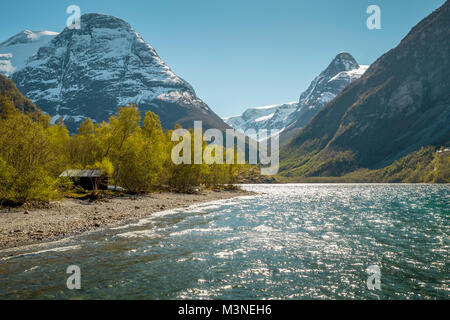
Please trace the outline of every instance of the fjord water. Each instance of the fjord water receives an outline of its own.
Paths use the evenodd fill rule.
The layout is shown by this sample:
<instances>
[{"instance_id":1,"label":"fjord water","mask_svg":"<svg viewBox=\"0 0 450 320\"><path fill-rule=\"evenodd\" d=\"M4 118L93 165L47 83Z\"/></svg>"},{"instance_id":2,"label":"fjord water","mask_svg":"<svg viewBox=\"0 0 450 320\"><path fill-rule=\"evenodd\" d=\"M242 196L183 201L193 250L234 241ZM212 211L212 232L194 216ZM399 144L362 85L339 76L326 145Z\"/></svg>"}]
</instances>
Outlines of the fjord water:
<instances>
[{"instance_id":1,"label":"fjord water","mask_svg":"<svg viewBox=\"0 0 450 320\"><path fill-rule=\"evenodd\" d=\"M286 185L244 185L245 189L255 191L259 194L158 213L134 223L79 236L35 248L0 252L0 299L116 299L350 299L448 299L450 291L449 258L450 185L322 184L290 184ZM78 265L81 270L81 290L69 291L66 286L68 265ZM381 273L381 290L370 290L366 287L369 275L365 270L372 265L379 265Z\"/></svg>"}]
</instances>

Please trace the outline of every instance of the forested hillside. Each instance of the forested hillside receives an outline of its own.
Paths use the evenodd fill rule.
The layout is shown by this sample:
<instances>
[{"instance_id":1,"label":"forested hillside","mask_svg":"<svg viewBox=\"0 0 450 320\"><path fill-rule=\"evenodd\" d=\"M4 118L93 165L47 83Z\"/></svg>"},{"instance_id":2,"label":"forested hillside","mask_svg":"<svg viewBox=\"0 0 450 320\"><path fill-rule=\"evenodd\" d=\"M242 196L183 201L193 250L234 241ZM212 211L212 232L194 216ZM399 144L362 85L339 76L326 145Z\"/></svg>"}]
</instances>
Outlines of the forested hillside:
<instances>
[{"instance_id":1,"label":"forested hillside","mask_svg":"<svg viewBox=\"0 0 450 320\"><path fill-rule=\"evenodd\" d=\"M395 161L425 146L449 146L450 142L450 73L450 1L442 6L414 27L398 46L380 57L366 72L362 77L348 86L333 100L320 111L281 152L281 175L288 177L304 177L333 176L338 177L362 168L377 169L391 165Z\"/></svg>"},{"instance_id":2,"label":"forested hillside","mask_svg":"<svg viewBox=\"0 0 450 320\"><path fill-rule=\"evenodd\" d=\"M0 99L0 204L20 204L31 200L46 201L63 196L71 187L71 181L58 176L66 169L100 169L108 178L110 184L120 186L133 193L143 193L162 187L185 192L197 186L212 187L236 182L243 173L251 169L249 165L184 164L176 165L172 162L171 153L175 143L171 141L172 131L162 129L159 118L150 111L141 120L141 114L135 105L119 108L118 114L110 117L109 121L96 124L89 119L84 120L75 135L70 135L62 119L51 125L49 116L45 115L27 99L23 97L12 82L2 78L2 92ZM203 149L208 147L204 142ZM214 151L209 152L214 157Z\"/></svg>"}]
</instances>

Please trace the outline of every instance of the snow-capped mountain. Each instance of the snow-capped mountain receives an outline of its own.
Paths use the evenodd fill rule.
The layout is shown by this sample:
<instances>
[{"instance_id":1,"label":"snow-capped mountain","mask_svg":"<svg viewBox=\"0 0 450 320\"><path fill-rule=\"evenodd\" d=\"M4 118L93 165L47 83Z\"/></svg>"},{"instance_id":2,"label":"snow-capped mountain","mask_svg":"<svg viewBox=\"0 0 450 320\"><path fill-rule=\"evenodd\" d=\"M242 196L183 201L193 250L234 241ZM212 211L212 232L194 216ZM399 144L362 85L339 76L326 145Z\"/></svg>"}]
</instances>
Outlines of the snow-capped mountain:
<instances>
[{"instance_id":1,"label":"snow-capped mountain","mask_svg":"<svg viewBox=\"0 0 450 320\"><path fill-rule=\"evenodd\" d=\"M249 108L240 116L237 116L224 119L226 123L235 129L243 133L250 129L254 129L257 133L259 129L276 130L282 131L285 127L288 117L297 109L298 103L296 102L292 102L283 104ZM256 140L261 140L261 136L258 139L257 135L247 132L248 136Z\"/></svg>"},{"instance_id":2,"label":"snow-capped mountain","mask_svg":"<svg viewBox=\"0 0 450 320\"><path fill-rule=\"evenodd\" d=\"M348 86L334 99L319 111L315 116L280 152L280 167L281 175L292 177L339 176L361 168L378 169L391 165L394 161L414 152L413 157L403 162L408 168L402 176L397 169L393 173L383 172L397 176L390 181L420 181L423 177L417 173L427 157L423 152L415 153L422 148L430 145L447 147L450 143L450 36L450 1L446 1L443 5L417 24L397 46L384 54L374 62L363 76ZM441 164L448 170L448 162L443 161L432 166L436 172Z\"/></svg>"},{"instance_id":3,"label":"snow-capped mountain","mask_svg":"<svg viewBox=\"0 0 450 320\"><path fill-rule=\"evenodd\" d=\"M48 44L59 33L50 31L35 31L25 30L8 39L4 42L0 43L0 73L9 76L13 73L23 68L30 57L37 53L39 48Z\"/></svg>"},{"instance_id":4,"label":"snow-capped mountain","mask_svg":"<svg viewBox=\"0 0 450 320\"><path fill-rule=\"evenodd\" d=\"M332 100L348 85L362 76L369 66L360 66L353 57L348 53L344 52L338 54L324 71L314 79L306 91L302 93L298 102L263 107L249 108L242 115L224 119L226 123L239 131L244 132L249 129L275 129L279 130L281 144L286 143L306 125L322 107Z\"/></svg>"},{"instance_id":5,"label":"snow-capped mountain","mask_svg":"<svg viewBox=\"0 0 450 320\"><path fill-rule=\"evenodd\" d=\"M177 123L185 127L193 127L193 120L202 120L205 128L212 127L222 129L228 127L204 102L197 97L192 87L185 81L179 77L167 66L150 45L123 20L112 16L92 13L81 16L81 29L65 29L37 51L27 62L25 66L11 75L23 94L29 98L41 109L56 119L62 116L70 130L74 131L84 119L88 117L99 123L117 112L118 106L137 103L143 115L148 109L158 114L164 127L171 128Z\"/></svg>"},{"instance_id":6,"label":"snow-capped mountain","mask_svg":"<svg viewBox=\"0 0 450 320\"><path fill-rule=\"evenodd\" d=\"M350 83L361 77L368 68L368 66L360 66L350 54L345 52L337 55L330 64L319 76L314 79L306 91L302 93L299 100L299 104L297 112L292 115L292 119L304 125L316 114L319 109L333 99Z\"/></svg>"},{"instance_id":7,"label":"snow-capped mountain","mask_svg":"<svg viewBox=\"0 0 450 320\"><path fill-rule=\"evenodd\" d=\"M307 90L301 94L298 104L297 110L290 115L286 125L286 129L280 134L280 143L285 144L297 134L317 113L321 108L331 101L346 87L351 83L361 77L370 66L360 65L356 62L353 56L346 52L342 52L337 55L323 72L313 80Z\"/></svg>"}]
</instances>

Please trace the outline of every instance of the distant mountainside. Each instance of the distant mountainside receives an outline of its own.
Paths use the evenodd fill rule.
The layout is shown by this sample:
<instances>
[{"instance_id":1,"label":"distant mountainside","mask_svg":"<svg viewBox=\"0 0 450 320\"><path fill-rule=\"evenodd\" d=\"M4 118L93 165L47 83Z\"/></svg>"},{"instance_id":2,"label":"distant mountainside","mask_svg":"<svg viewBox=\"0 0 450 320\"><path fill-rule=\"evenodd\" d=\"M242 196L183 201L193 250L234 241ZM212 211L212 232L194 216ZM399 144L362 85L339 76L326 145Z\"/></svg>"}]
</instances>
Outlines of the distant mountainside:
<instances>
[{"instance_id":1,"label":"distant mountainside","mask_svg":"<svg viewBox=\"0 0 450 320\"><path fill-rule=\"evenodd\" d=\"M0 74L0 111L3 107L3 99L12 102L13 106L19 110L24 113L35 115L43 115L42 111L35 106L30 100L23 96L21 92L17 88L13 81Z\"/></svg>"},{"instance_id":2,"label":"distant mountainside","mask_svg":"<svg viewBox=\"0 0 450 320\"><path fill-rule=\"evenodd\" d=\"M285 176L338 176L359 168L380 168L388 165L398 159L427 145L448 145L450 139L450 3L449 1L415 26L397 47L385 54L374 63L361 78L348 86L332 101L320 110L317 114L281 152L281 174Z\"/></svg>"},{"instance_id":3,"label":"distant mountainside","mask_svg":"<svg viewBox=\"0 0 450 320\"><path fill-rule=\"evenodd\" d=\"M35 54L43 46L47 45L58 33L50 31L34 31L26 30L19 33L0 44L0 73L9 76L13 73L23 68L26 64L29 58Z\"/></svg>"},{"instance_id":4,"label":"distant mountainside","mask_svg":"<svg viewBox=\"0 0 450 320\"><path fill-rule=\"evenodd\" d=\"M426 146L399 159L387 166L379 169L372 169L362 168L340 176L277 176L275 180L281 183L295 182L296 183L450 183L450 148L446 148L442 147L438 149L433 146Z\"/></svg>"},{"instance_id":5,"label":"distant mountainside","mask_svg":"<svg viewBox=\"0 0 450 320\"><path fill-rule=\"evenodd\" d=\"M117 112L117 106L137 103L143 114L150 109L159 116L164 127L171 128L177 123L185 127L193 127L193 120L202 120L205 128L213 127L223 129L228 127L204 102L197 97L192 87L185 81L179 77L165 64L152 47L145 42L140 35L135 32L127 22L112 16L91 13L81 16L81 30L66 29L40 48L27 62L25 66L12 73L11 77L16 83L19 89L41 109L52 116L54 121L61 116L70 130L74 131L84 119L88 117L98 122L105 120Z\"/></svg>"},{"instance_id":6,"label":"distant mountainside","mask_svg":"<svg viewBox=\"0 0 450 320\"><path fill-rule=\"evenodd\" d=\"M354 56L344 52L337 55L323 72L313 80L307 90L302 93L298 102L262 107L249 108L240 116L224 119L227 124L244 133L248 129L275 129L280 131L280 142L283 144L287 143L293 136L299 132L324 105L330 101L338 94L349 84L359 78L367 70L368 66L360 66L353 57Z\"/></svg>"},{"instance_id":7,"label":"distant mountainside","mask_svg":"<svg viewBox=\"0 0 450 320\"><path fill-rule=\"evenodd\" d=\"M278 130L282 131L286 126L289 116L297 109L298 103L296 102L291 102L289 103L283 104L249 108L241 116L237 116L224 119L226 123L235 129L241 132L245 132L249 129L255 129L257 132L259 129ZM253 135L248 136L254 139L258 138Z\"/></svg>"}]
</instances>

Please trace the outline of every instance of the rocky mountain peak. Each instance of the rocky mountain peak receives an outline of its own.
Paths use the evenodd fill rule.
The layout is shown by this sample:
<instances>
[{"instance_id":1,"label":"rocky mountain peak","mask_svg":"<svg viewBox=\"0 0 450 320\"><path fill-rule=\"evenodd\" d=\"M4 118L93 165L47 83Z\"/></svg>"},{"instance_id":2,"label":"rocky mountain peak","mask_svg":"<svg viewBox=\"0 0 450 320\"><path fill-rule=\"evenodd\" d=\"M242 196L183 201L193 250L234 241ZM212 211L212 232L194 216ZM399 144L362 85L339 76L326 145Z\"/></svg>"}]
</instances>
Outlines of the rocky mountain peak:
<instances>
[{"instance_id":1,"label":"rocky mountain peak","mask_svg":"<svg viewBox=\"0 0 450 320\"><path fill-rule=\"evenodd\" d=\"M334 58L327 68L323 71L323 75L326 75L333 76L341 72L354 70L359 68L360 66L352 55L346 52L341 52Z\"/></svg>"},{"instance_id":2,"label":"rocky mountain peak","mask_svg":"<svg viewBox=\"0 0 450 320\"><path fill-rule=\"evenodd\" d=\"M86 13L81 16L81 30L83 30L83 27L87 28L92 27L111 28L109 29L122 28L132 30L131 26L124 20L114 16L104 14L94 13Z\"/></svg>"},{"instance_id":3,"label":"rocky mountain peak","mask_svg":"<svg viewBox=\"0 0 450 320\"><path fill-rule=\"evenodd\" d=\"M238 130L243 132L249 129L276 129L280 130L280 142L283 144L287 143L290 139L298 133L300 129L306 125L322 107L332 100L348 85L363 75L369 66L360 66L352 55L346 52L341 52L331 61L327 68L318 75L311 83L307 90L302 93L298 102L264 107L251 108L245 111L242 115L225 119L225 122Z\"/></svg>"},{"instance_id":4,"label":"rocky mountain peak","mask_svg":"<svg viewBox=\"0 0 450 320\"><path fill-rule=\"evenodd\" d=\"M83 35L92 36L92 32L97 29L106 30L110 29L111 32L119 33L124 34L130 34L134 36L138 36L129 23L128 23L122 19L109 15L94 13L88 13L82 15L80 19L80 29L73 29L65 28L62 33L61 32L62 37L69 37L73 35Z\"/></svg>"},{"instance_id":5,"label":"rocky mountain peak","mask_svg":"<svg viewBox=\"0 0 450 320\"><path fill-rule=\"evenodd\" d=\"M55 119L62 117L71 131L75 131L81 122L88 117L99 123L117 112L117 107L137 103L143 115L148 111L155 112L160 117L163 127L171 129L177 122L185 127L192 127L194 120L203 120L205 127L224 128L228 127L205 103L198 98L190 85L171 70L158 55L154 49L124 20L108 15L91 13L81 16L81 29L66 28L50 42L39 48L38 52L29 59L25 67L11 75L20 90L41 108Z\"/></svg>"}]
</instances>

